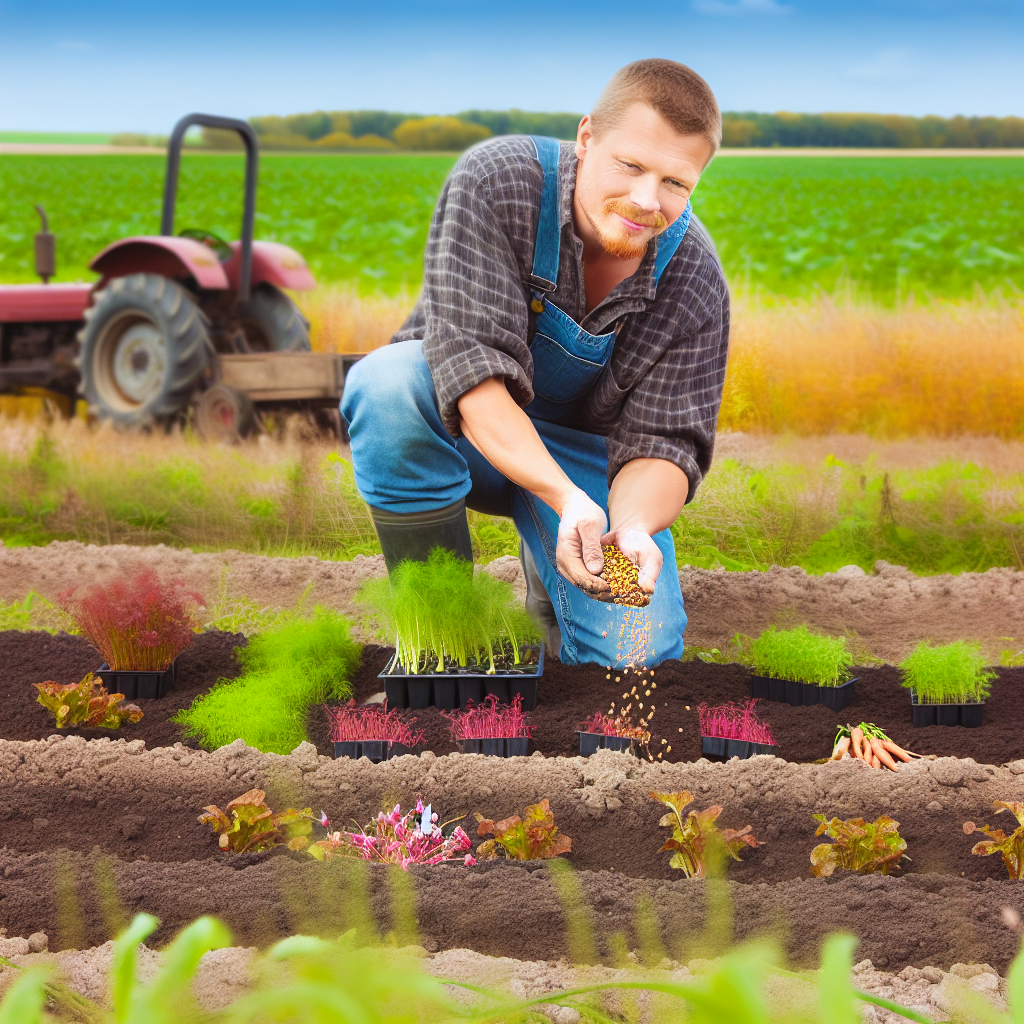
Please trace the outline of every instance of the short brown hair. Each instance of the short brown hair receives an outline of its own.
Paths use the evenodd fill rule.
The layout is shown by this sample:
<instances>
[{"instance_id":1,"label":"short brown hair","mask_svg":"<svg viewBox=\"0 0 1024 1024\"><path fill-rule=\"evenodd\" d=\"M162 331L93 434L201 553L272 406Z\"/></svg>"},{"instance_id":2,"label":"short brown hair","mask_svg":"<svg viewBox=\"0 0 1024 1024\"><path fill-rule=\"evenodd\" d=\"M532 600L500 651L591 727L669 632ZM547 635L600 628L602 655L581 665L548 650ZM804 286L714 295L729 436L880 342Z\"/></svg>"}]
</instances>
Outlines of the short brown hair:
<instances>
[{"instance_id":1,"label":"short brown hair","mask_svg":"<svg viewBox=\"0 0 1024 1024\"><path fill-rule=\"evenodd\" d=\"M685 65L668 59L652 58L632 62L615 73L600 95L589 115L595 136L620 123L625 112L635 102L647 103L681 134L702 136L717 150L721 142L722 123L720 110L712 90L702 77Z\"/></svg>"}]
</instances>

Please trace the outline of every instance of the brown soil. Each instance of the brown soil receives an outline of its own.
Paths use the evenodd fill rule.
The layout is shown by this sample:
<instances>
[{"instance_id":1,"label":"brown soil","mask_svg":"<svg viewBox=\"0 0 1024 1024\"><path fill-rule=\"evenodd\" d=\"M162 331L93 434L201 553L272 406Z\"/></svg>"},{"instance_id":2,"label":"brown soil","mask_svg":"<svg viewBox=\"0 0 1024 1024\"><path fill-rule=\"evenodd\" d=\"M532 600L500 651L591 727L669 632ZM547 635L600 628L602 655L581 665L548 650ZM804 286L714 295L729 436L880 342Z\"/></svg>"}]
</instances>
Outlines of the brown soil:
<instances>
[{"instance_id":1,"label":"brown soil","mask_svg":"<svg viewBox=\"0 0 1024 1024\"><path fill-rule=\"evenodd\" d=\"M757 708L776 736L780 758L804 763L829 756L838 722L874 721L906 748L924 754L969 757L980 763L1000 764L1024 757L1024 669L1002 669L986 705L983 727L973 729L942 727L912 728L909 699L894 668L859 669L854 702L839 715L821 706L802 708L762 700ZM37 702L33 684L50 678L60 683L77 682L88 670L97 668L100 658L84 639L65 635L9 631L0 634L0 661L8 668L0 685L0 739L39 740L56 733L51 716ZM745 667L694 662L667 662L653 672L656 687L644 703L654 703L652 754L672 747L663 757L670 762L695 761L701 757L697 705L739 700L749 696L749 674ZM605 711L641 678L630 672L608 672L600 666L566 666L549 659L541 683L537 710L531 716L536 725L534 747L547 756L571 756L579 752L575 729L596 710ZM73 729L66 734L95 738L143 739L149 748L183 742L182 729L168 719L221 678L237 675L234 648L246 641L242 636L208 631L180 656L177 685L162 699L137 701L144 712L143 720L118 731ZM402 714L427 732L423 748L439 755L455 752L447 720L434 708ZM365 647L362 666L353 681L355 696L360 702L383 688L377 676L392 654L391 648ZM332 756L325 712L317 706L309 713L308 733L321 754Z\"/></svg>"},{"instance_id":2,"label":"brown soil","mask_svg":"<svg viewBox=\"0 0 1024 1024\"><path fill-rule=\"evenodd\" d=\"M754 636L772 623L795 619L825 631L854 631L870 653L895 664L921 639L945 642L957 639L980 640L994 659L1005 645L1003 638L1020 634L1020 609L1024 604L1024 574L1010 569L919 578L904 569L879 562L873 575L837 573L809 576L800 568L775 568L763 573L742 573L684 568L680 574L689 620L686 642L725 650L736 631ZM137 564L151 566L167 577L179 577L212 600L216 596L224 569L227 591L234 596L250 596L262 606L294 606L308 585L312 584L311 600L351 613L353 595L364 580L383 573L383 556L359 557L350 562L327 562L312 558L271 558L234 552L200 554L166 547L92 546L74 542L55 542L43 548L6 548L0 544L0 600L20 600L32 589L51 599L67 587L102 581ZM522 574L517 559L505 557L492 562L488 570L522 588Z\"/></svg>"}]
</instances>

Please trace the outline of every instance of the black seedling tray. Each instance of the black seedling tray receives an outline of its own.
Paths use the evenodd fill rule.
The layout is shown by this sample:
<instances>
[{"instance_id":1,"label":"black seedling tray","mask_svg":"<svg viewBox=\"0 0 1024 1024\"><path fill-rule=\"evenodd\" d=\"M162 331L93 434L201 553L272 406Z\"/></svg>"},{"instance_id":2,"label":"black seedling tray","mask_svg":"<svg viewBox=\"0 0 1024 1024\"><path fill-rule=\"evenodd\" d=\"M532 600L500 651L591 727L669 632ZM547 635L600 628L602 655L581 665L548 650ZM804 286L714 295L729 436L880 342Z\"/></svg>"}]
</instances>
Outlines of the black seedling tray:
<instances>
[{"instance_id":1,"label":"black seedling tray","mask_svg":"<svg viewBox=\"0 0 1024 1024\"><path fill-rule=\"evenodd\" d=\"M855 679L836 687L811 684L751 675L751 697L777 702L785 702L795 707L822 704L835 711L842 710L853 701Z\"/></svg>"},{"instance_id":2,"label":"black seedling tray","mask_svg":"<svg viewBox=\"0 0 1024 1024\"><path fill-rule=\"evenodd\" d=\"M630 753L635 753L634 741L628 737L611 736L598 733L578 731L580 755L585 757L590 756L600 749L606 749Z\"/></svg>"},{"instance_id":3,"label":"black seedling tray","mask_svg":"<svg viewBox=\"0 0 1024 1024\"><path fill-rule=\"evenodd\" d=\"M108 693L124 693L126 700L163 698L172 687L176 679L176 670L177 658L165 670L156 671L111 670L105 662L95 674L102 682Z\"/></svg>"},{"instance_id":4,"label":"black seedling tray","mask_svg":"<svg viewBox=\"0 0 1024 1024\"><path fill-rule=\"evenodd\" d=\"M497 672L493 674L471 672L445 673L428 672L411 674L390 671L395 662L396 654L378 677L383 683L389 707L419 709L434 707L444 710L467 709L469 702L479 705L488 696L493 694L501 704L510 704L517 694L521 695L523 709L530 712L536 708L539 679L543 673L545 644L541 641L540 645L524 647L524 652L538 651L538 660L532 672Z\"/></svg>"},{"instance_id":5,"label":"black seedling tray","mask_svg":"<svg viewBox=\"0 0 1024 1024\"><path fill-rule=\"evenodd\" d=\"M465 754L474 753L502 757L527 756L529 745L529 737L499 738L481 738L461 740L457 742L460 752Z\"/></svg>"},{"instance_id":6,"label":"black seedling tray","mask_svg":"<svg viewBox=\"0 0 1024 1024\"><path fill-rule=\"evenodd\" d=\"M371 762L376 763L411 752L411 748L404 744L392 741L342 741L333 743L335 758L346 757L356 759L366 756Z\"/></svg>"},{"instance_id":7,"label":"black seedling tray","mask_svg":"<svg viewBox=\"0 0 1024 1024\"><path fill-rule=\"evenodd\" d=\"M935 725L960 726L969 728L980 727L983 723L984 702L974 702L958 704L923 704L918 702L916 691L911 687L911 708L914 728Z\"/></svg>"},{"instance_id":8,"label":"black seedling tray","mask_svg":"<svg viewBox=\"0 0 1024 1024\"><path fill-rule=\"evenodd\" d=\"M775 754L778 745L764 744L748 741L743 741L732 739L702 736L702 754L711 760L720 761L727 761L734 757L746 759L757 754Z\"/></svg>"}]
</instances>

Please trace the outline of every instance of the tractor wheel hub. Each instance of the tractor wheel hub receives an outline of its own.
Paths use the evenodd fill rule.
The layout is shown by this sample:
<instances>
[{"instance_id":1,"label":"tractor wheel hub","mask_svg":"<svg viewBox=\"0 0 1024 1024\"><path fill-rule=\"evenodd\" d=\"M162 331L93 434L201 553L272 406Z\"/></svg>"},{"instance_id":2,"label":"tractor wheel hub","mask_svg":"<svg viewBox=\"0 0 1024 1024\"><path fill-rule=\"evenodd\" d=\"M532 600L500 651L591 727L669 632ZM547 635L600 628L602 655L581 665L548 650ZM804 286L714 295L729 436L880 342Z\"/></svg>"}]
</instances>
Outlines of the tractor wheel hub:
<instances>
[{"instance_id":1,"label":"tractor wheel hub","mask_svg":"<svg viewBox=\"0 0 1024 1024\"><path fill-rule=\"evenodd\" d=\"M117 388L128 401L140 405L159 392L166 374L167 358L165 339L160 331L152 323L138 322L125 329L116 342L110 363L111 376Z\"/></svg>"}]
</instances>

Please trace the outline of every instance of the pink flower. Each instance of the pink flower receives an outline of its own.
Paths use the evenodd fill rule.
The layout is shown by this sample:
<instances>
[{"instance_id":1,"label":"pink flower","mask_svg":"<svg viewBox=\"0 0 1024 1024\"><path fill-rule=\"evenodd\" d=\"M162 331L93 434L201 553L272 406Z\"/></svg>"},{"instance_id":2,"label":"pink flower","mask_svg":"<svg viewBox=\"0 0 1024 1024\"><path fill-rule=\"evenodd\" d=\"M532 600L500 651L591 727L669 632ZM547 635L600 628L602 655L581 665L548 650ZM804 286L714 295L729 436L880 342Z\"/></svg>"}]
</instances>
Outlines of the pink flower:
<instances>
[{"instance_id":1,"label":"pink flower","mask_svg":"<svg viewBox=\"0 0 1024 1024\"><path fill-rule=\"evenodd\" d=\"M465 866L469 867L476 866L477 862L475 858L470 854L466 854L463 861Z\"/></svg>"}]
</instances>

